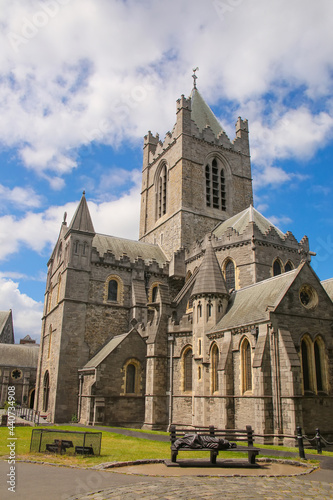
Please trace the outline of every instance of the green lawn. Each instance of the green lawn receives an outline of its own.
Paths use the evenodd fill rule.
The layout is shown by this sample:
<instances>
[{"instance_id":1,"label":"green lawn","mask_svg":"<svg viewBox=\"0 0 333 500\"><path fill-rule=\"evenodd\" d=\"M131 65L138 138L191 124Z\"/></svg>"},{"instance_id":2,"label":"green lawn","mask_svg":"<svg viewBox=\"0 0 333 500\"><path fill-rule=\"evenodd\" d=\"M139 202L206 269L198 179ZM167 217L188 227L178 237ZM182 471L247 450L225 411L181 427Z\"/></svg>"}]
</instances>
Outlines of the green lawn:
<instances>
[{"instance_id":1,"label":"green lawn","mask_svg":"<svg viewBox=\"0 0 333 500\"><path fill-rule=\"evenodd\" d=\"M142 438L130 437L110 432L102 431L102 447L100 456L90 457L67 455L56 455L49 453L30 453L30 444L32 427L16 427L15 431L16 443L16 459L22 459L58 463L86 466L92 466L101 463L119 461L129 461L143 459L161 459L170 458L170 442L153 441ZM9 442L9 432L5 426L0 429L0 455L6 459L8 456L9 450L7 446ZM269 456L269 449L277 449L281 451L297 451L297 448L288 448L258 445L262 450L259 456ZM181 458L208 458L208 452L181 452ZM83 431L85 428L69 425L67 426L61 426L47 427L51 429L79 431ZM238 452L232 452L232 458L239 458L246 457L246 454ZM219 451L219 458L230 458L231 454L227 452ZM324 454L333 456L333 453L324 452ZM89 429L93 432L93 427Z\"/></svg>"}]
</instances>

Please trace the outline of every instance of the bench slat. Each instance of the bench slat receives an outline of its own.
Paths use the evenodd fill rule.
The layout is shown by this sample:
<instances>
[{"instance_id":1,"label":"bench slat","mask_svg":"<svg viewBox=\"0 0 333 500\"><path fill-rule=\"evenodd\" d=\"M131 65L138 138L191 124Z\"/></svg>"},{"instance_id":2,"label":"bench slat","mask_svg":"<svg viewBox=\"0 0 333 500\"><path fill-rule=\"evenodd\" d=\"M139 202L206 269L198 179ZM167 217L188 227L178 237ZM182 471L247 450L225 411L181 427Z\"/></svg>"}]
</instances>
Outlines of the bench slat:
<instances>
[{"instance_id":1,"label":"bench slat","mask_svg":"<svg viewBox=\"0 0 333 500\"><path fill-rule=\"evenodd\" d=\"M213 426L206 427L182 428L178 428L174 425L170 425L171 456L172 462L176 462L178 453L180 451L210 451L210 460L212 464L216 464L216 459L220 450L209 448L192 448L188 446L177 448L175 448L174 444L176 440L185 436L185 434L197 434L201 436L207 436L219 438L222 437L229 441L246 442L248 446L238 446L235 448L229 448L221 451L231 452L236 451L248 453L248 460L250 464L255 464L256 455L260 453L260 449L253 447L254 438L253 437L253 431L251 426L247 426L246 430L242 429L217 429Z\"/></svg>"}]
</instances>

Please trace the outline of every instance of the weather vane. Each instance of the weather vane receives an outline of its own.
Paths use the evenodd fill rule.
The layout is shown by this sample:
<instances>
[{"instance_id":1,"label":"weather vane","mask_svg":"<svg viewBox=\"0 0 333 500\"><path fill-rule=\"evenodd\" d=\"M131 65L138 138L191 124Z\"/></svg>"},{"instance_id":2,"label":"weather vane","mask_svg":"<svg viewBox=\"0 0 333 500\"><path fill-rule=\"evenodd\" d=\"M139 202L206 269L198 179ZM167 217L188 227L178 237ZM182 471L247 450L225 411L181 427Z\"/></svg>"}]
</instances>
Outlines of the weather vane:
<instances>
[{"instance_id":1,"label":"weather vane","mask_svg":"<svg viewBox=\"0 0 333 500\"><path fill-rule=\"evenodd\" d=\"M199 70L199 67L195 67L197 68L193 69L193 75L192 75L194 83L194 87L196 90L196 79L198 78L196 74L196 71Z\"/></svg>"}]
</instances>

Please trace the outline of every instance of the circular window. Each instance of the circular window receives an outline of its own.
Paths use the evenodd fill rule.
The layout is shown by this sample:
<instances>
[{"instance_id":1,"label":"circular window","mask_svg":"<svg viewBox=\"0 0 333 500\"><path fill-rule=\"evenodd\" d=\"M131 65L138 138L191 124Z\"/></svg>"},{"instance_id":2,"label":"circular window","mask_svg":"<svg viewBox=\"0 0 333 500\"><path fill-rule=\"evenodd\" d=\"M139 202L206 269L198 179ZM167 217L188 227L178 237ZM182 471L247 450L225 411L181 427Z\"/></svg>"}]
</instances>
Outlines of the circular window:
<instances>
[{"instance_id":1,"label":"circular window","mask_svg":"<svg viewBox=\"0 0 333 500\"><path fill-rule=\"evenodd\" d=\"M303 285L300 289L299 295L300 299L301 302L304 307L310 309L316 307L318 303L318 296L316 292L312 286L308 285Z\"/></svg>"},{"instance_id":2,"label":"circular window","mask_svg":"<svg viewBox=\"0 0 333 500\"><path fill-rule=\"evenodd\" d=\"M11 375L12 379L19 380L22 376L22 371L18 369L16 369L12 371Z\"/></svg>"}]
</instances>

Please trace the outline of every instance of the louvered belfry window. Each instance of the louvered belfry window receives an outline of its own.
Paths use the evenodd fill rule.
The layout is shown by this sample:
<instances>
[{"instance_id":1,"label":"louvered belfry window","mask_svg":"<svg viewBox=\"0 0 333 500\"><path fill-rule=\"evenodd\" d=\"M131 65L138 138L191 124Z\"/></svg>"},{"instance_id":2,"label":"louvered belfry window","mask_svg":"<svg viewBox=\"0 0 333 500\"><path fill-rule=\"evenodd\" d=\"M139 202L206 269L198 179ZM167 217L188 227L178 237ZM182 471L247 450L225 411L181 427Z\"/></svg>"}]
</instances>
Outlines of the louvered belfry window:
<instances>
[{"instance_id":1,"label":"louvered belfry window","mask_svg":"<svg viewBox=\"0 0 333 500\"><path fill-rule=\"evenodd\" d=\"M160 174L158 182L158 217L162 217L166 212L166 207L167 185L167 169L166 164L163 164Z\"/></svg>"},{"instance_id":2,"label":"louvered belfry window","mask_svg":"<svg viewBox=\"0 0 333 500\"><path fill-rule=\"evenodd\" d=\"M205 169L206 191L206 206L214 208L224 211L226 210L226 187L225 174L224 170L216 158L214 158L206 164Z\"/></svg>"}]
</instances>

